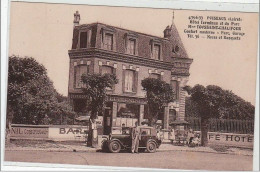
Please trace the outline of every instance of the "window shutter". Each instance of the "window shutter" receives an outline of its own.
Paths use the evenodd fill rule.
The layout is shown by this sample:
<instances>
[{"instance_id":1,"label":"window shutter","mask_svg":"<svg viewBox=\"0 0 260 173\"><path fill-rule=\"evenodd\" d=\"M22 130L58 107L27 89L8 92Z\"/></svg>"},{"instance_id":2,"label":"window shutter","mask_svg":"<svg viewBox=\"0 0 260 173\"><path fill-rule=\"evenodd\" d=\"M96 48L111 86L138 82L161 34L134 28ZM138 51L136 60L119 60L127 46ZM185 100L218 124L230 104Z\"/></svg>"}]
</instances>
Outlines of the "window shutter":
<instances>
[{"instance_id":1,"label":"window shutter","mask_svg":"<svg viewBox=\"0 0 260 173\"><path fill-rule=\"evenodd\" d=\"M122 91L125 92L125 70L123 70L122 73Z\"/></svg>"},{"instance_id":2,"label":"window shutter","mask_svg":"<svg viewBox=\"0 0 260 173\"><path fill-rule=\"evenodd\" d=\"M134 73L134 78L133 83L134 81L133 88L133 92L137 92L138 84L138 73L136 70Z\"/></svg>"}]
</instances>

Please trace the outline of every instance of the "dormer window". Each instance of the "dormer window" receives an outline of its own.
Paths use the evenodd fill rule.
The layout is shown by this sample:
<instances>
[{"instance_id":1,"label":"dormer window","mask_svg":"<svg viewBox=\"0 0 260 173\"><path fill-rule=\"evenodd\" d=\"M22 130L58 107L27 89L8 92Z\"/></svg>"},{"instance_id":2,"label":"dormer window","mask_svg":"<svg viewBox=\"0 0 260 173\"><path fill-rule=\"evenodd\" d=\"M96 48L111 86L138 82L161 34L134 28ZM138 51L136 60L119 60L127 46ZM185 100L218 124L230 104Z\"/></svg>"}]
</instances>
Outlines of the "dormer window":
<instances>
[{"instance_id":1,"label":"dormer window","mask_svg":"<svg viewBox=\"0 0 260 173\"><path fill-rule=\"evenodd\" d=\"M137 48L138 48L137 44L138 46L138 35L135 33L126 33L124 37L125 37L125 52L128 54L133 55L137 55L138 53Z\"/></svg>"},{"instance_id":2,"label":"dormer window","mask_svg":"<svg viewBox=\"0 0 260 173\"><path fill-rule=\"evenodd\" d=\"M104 49L112 51L116 51L116 46L115 31L116 33L115 29L107 26L104 26L101 30L100 32L102 40L101 38L101 48Z\"/></svg>"},{"instance_id":3,"label":"dormer window","mask_svg":"<svg viewBox=\"0 0 260 173\"><path fill-rule=\"evenodd\" d=\"M151 49L151 58L157 60L162 60L162 50L161 41L158 39L153 39L150 41Z\"/></svg>"},{"instance_id":4,"label":"dormer window","mask_svg":"<svg viewBox=\"0 0 260 173\"><path fill-rule=\"evenodd\" d=\"M108 33L105 34L104 43L104 48L108 50L112 50L113 48L113 35Z\"/></svg>"},{"instance_id":5,"label":"dormer window","mask_svg":"<svg viewBox=\"0 0 260 173\"><path fill-rule=\"evenodd\" d=\"M80 48L87 48L87 32L80 32Z\"/></svg>"},{"instance_id":6,"label":"dormer window","mask_svg":"<svg viewBox=\"0 0 260 173\"><path fill-rule=\"evenodd\" d=\"M158 60L160 60L160 45L156 44L155 44L153 48L153 59Z\"/></svg>"},{"instance_id":7,"label":"dormer window","mask_svg":"<svg viewBox=\"0 0 260 173\"><path fill-rule=\"evenodd\" d=\"M135 52L136 47L135 49L136 41L135 39L129 39L128 44L128 49L127 47L129 54L134 55L135 55L135 54L136 50Z\"/></svg>"}]
</instances>

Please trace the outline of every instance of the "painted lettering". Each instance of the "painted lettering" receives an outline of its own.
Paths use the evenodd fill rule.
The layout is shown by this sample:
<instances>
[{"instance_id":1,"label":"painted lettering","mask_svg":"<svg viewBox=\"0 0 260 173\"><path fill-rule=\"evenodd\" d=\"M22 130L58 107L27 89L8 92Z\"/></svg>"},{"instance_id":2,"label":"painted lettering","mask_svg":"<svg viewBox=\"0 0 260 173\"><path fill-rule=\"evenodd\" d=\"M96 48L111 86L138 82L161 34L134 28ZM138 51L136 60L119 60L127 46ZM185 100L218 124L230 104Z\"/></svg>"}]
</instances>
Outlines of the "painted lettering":
<instances>
[{"instance_id":1,"label":"painted lettering","mask_svg":"<svg viewBox=\"0 0 260 173\"><path fill-rule=\"evenodd\" d=\"M220 140L220 135L218 133L215 137L215 140Z\"/></svg>"},{"instance_id":2,"label":"painted lettering","mask_svg":"<svg viewBox=\"0 0 260 173\"><path fill-rule=\"evenodd\" d=\"M230 137L230 141L233 141L233 135L226 135L226 140L227 142Z\"/></svg>"},{"instance_id":3,"label":"painted lettering","mask_svg":"<svg viewBox=\"0 0 260 173\"><path fill-rule=\"evenodd\" d=\"M244 138L245 140L245 136L242 136L244 137L240 137L242 138L242 142L245 142Z\"/></svg>"},{"instance_id":4,"label":"painted lettering","mask_svg":"<svg viewBox=\"0 0 260 173\"><path fill-rule=\"evenodd\" d=\"M239 136L235 136L234 140L237 142L241 141L240 140L240 137Z\"/></svg>"},{"instance_id":5,"label":"painted lettering","mask_svg":"<svg viewBox=\"0 0 260 173\"><path fill-rule=\"evenodd\" d=\"M71 128L70 127L66 134L70 133L71 131L74 135L75 134L73 129Z\"/></svg>"},{"instance_id":6,"label":"painted lettering","mask_svg":"<svg viewBox=\"0 0 260 173\"><path fill-rule=\"evenodd\" d=\"M65 134L66 133L65 128L60 128L60 132L58 133L62 134Z\"/></svg>"},{"instance_id":7,"label":"painted lettering","mask_svg":"<svg viewBox=\"0 0 260 173\"><path fill-rule=\"evenodd\" d=\"M209 141L212 137L213 139L213 135L209 134Z\"/></svg>"}]
</instances>

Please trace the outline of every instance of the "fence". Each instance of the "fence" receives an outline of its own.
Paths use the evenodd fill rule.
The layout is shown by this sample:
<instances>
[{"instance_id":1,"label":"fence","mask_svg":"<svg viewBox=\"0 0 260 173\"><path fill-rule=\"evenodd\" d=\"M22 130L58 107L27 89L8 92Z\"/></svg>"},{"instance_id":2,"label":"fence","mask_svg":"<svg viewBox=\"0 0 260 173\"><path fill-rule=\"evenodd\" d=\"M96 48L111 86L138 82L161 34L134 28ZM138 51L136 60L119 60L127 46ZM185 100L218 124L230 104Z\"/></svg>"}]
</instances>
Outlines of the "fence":
<instances>
[{"instance_id":1,"label":"fence","mask_svg":"<svg viewBox=\"0 0 260 173\"><path fill-rule=\"evenodd\" d=\"M254 121L252 120L243 120L225 119L213 119L213 118L209 120L209 124L208 128L210 132L218 132L229 133L248 134L253 134L254 132ZM186 117L186 122L187 120L190 124L191 122L191 128L196 131L200 131L201 121L201 119L200 118L190 117Z\"/></svg>"}]
</instances>

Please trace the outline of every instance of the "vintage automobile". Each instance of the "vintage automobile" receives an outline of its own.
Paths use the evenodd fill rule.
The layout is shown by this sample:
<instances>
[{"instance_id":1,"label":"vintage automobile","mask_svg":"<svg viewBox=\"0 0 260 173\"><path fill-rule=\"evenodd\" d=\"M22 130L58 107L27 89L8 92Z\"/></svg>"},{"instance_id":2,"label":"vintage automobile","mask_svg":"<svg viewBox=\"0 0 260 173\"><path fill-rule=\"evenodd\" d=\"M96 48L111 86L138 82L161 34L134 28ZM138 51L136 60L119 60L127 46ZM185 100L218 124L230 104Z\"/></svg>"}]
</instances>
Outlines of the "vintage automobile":
<instances>
[{"instance_id":1,"label":"vintage automobile","mask_svg":"<svg viewBox=\"0 0 260 173\"><path fill-rule=\"evenodd\" d=\"M108 151L113 153L117 153L121 151L122 150L128 150L130 151L132 143L132 139L131 135L133 128L134 127L124 127L126 128L122 128L122 133L120 134L111 134L103 141L102 146L102 150L104 151ZM146 126L139 126L140 130L141 139L139 142L139 151L144 152L145 150L150 153L152 153L156 152L156 150L161 144L161 140L157 138L157 136L156 129L152 127Z\"/></svg>"}]
</instances>

